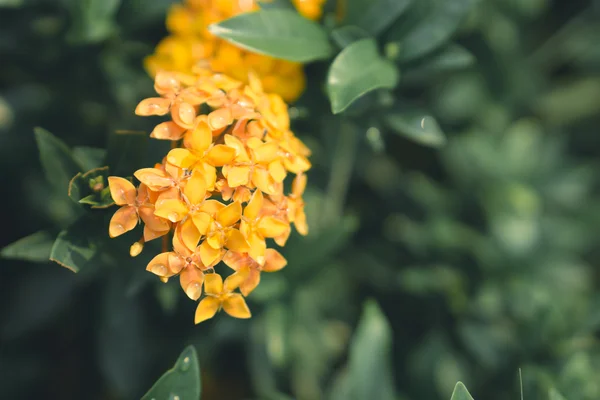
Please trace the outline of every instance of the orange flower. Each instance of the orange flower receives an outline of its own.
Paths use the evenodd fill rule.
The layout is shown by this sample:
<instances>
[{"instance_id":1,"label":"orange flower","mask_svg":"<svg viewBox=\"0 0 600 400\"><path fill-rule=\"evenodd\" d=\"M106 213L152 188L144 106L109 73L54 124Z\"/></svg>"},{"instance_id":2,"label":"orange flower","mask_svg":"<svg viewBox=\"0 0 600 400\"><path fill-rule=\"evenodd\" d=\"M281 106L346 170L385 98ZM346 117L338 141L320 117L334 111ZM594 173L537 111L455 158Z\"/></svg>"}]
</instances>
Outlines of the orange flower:
<instances>
[{"instance_id":1,"label":"orange flower","mask_svg":"<svg viewBox=\"0 0 600 400\"><path fill-rule=\"evenodd\" d=\"M240 283L240 290L243 295L247 296L257 287L260 282L260 272L275 272L280 270L286 266L287 262L283 256L275 249L266 249L264 260L260 263L248 255L248 253L240 253L232 251L228 251L223 258L223 262L233 270L247 274L247 278Z\"/></svg>"},{"instance_id":2,"label":"orange flower","mask_svg":"<svg viewBox=\"0 0 600 400\"><path fill-rule=\"evenodd\" d=\"M250 311L242 295L233 292L247 277L242 273L237 272L227 277L224 283L221 276L215 273L205 275L204 288L207 296L200 302L196 310L195 317L195 323L197 324L211 318L222 308L232 317L245 319L251 317Z\"/></svg>"}]
</instances>

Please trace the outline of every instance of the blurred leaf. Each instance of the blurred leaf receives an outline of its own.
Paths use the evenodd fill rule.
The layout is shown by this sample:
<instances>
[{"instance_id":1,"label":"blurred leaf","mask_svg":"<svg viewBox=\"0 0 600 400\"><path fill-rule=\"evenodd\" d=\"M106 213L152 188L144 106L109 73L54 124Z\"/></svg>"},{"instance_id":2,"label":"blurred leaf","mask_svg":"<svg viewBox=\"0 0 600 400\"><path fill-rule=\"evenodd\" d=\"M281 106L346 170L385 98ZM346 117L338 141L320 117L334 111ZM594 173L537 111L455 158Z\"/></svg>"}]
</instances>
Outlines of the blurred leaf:
<instances>
[{"instance_id":1,"label":"blurred leaf","mask_svg":"<svg viewBox=\"0 0 600 400\"><path fill-rule=\"evenodd\" d=\"M40 231L20 239L4 247L0 252L0 256L7 259L15 259L36 262L49 262L51 250L55 240L55 236L49 232L45 231Z\"/></svg>"},{"instance_id":2,"label":"blurred leaf","mask_svg":"<svg viewBox=\"0 0 600 400\"><path fill-rule=\"evenodd\" d=\"M435 1L431 10L408 32L403 35L392 35L392 41L400 42L401 50L399 54L399 61L404 62L408 62L423 56L431 52L450 39L477 0L459 0L447 1Z\"/></svg>"},{"instance_id":3,"label":"blurred leaf","mask_svg":"<svg viewBox=\"0 0 600 400\"><path fill-rule=\"evenodd\" d=\"M81 166L74 159L70 149L66 145L66 144L49 132L41 128L34 128L37 145L39 150L41 163L48 181L58 193L67 193L70 179L82 170Z\"/></svg>"},{"instance_id":4,"label":"blurred leaf","mask_svg":"<svg viewBox=\"0 0 600 400\"><path fill-rule=\"evenodd\" d=\"M350 25L355 25L365 30L374 36L379 34L391 25L407 8L411 4L412 0L355 0L347 2L347 14L344 23Z\"/></svg>"},{"instance_id":5,"label":"blurred leaf","mask_svg":"<svg viewBox=\"0 0 600 400\"><path fill-rule=\"evenodd\" d=\"M360 321L350 346L347 376L334 390L331 397L332 400L358 400L367 399L392 400L396 397L391 366L392 332L388 322L377 304L372 299L365 303Z\"/></svg>"},{"instance_id":6,"label":"blurred leaf","mask_svg":"<svg viewBox=\"0 0 600 400\"><path fill-rule=\"evenodd\" d=\"M96 43L105 40L111 35L116 34L117 28L115 21L116 14L121 4L121 0L66 0L68 5L72 20L72 25L67 35L69 42L80 44L85 43Z\"/></svg>"},{"instance_id":7,"label":"blurred leaf","mask_svg":"<svg viewBox=\"0 0 600 400\"><path fill-rule=\"evenodd\" d=\"M71 199L79 203L91 205L94 208L106 208L114 204L108 184L108 176L109 174L108 167L91 169L83 174L79 173L70 181L68 194Z\"/></svg>"},{"instance_id":8,"label":"blurred leaf","mask_svg":"<svg viewBox=\"0 0 600 400\"><path fill-rule=\"evenodd\" d=\"M331 36L333 40L340 48L344 48L354 42L371 37L366 31L359 27L349 25L351 26L344 26L336 29L331 32Z\"/></svg>"},{"instance_id":9,"label":"blurred leaf","mask_svg":"<svg viewBox=\"0 0 600 400\"><path fill-rule=\"evenodd\" d=\"M295 11L296 10L293 3L289 0L258 0L258 4L260 8L265 10L268 9L286 9Z\"/></svg>"},{"instance_id":10,"label":"blurred leaf","mask_svg":"<svg viewBox=\"0 0 600 400\"><path fill-rule=\"evenodd\" d=\"M399 72L393 63L381 57L378 52L376 42L372 39L364 39L353 43L341 51L331 64L327 79L327 92L331 103L332 113L337 114L345 110L356 100L365 94L376 89L385 88L391 89L395 87L399 78Z\"/></svg>"},{"instance_id":11,"label":"blurred leaf","mask_svg":"<svg viewBox=\"0 0 600 400\"><path fill-rule=\"evenodd\" d=\"M0 8L5 7L9 8L13 7L15 8L23 6L24 0L0 0Z\"/></svg>"},{"instance_id":12,"label":"blurred leaf","mask_svg":"<svg viewBox=\"0 0 600 400\"><path fill-rule=\"evenodd\" d=\"M474 400L463 383L462 382L458 382L455 387L450 400Z\"/></svg>"},{"instance_id":13,"label":"blurred leaf","mask_svg":"<svg viewBox=\"0 0 600 400\"><path fill-rule=\"evenodd\" d=\"M419 79L423 81L430 79L433 75L450 72L466 68L474 64L476 60L474 55L462 46L452 43L439 51L426 58L406 71L404 82Z\"/></svg>"},{"instance_id":14,"label":"blurred leaf","mask_svg":"<svg viewBox=\"0 0 600 400\"><path fill-rule=\"evenodd\" d=\"M60 232L51 250L50 259L62 266L76 273L83 269L90 267L98 250L97 246L93 241L93 237L90 233L90 227L95 228L100 226L99 221L84 216L67 229Z\"/></svg>"},{"instance_id":15,"label":"blurred leaf","mask_svg":"<svg viewBox=\"0 0 600 400\"><path fill-rule=\"evenodd\" d=\"M274 8L239 15L209 26L210 32L217 36L243 48L257 53L269 55L276 58L305 63L310 61L328 58L333 50L330 44L326 33L320 25L299 15L296 11L278 8Z\"/></svg>"},{"instance_id":16,"label":"blurred leaf","mask_svg":"<svg viewBox=\"0 0 600 400\"><path fill-rule=\"evenodd\" d=\"M173 368L160 377L148 392L142 398L142 400L149 400L172 399L177 398L180 400L199 400L201 393L200 371L196 351L193 346L188 346L181 354Z\"/></svg>"},{"instance_id":17,"label":"blurred leaf","mask_svg":"<svg viewBox=\"0 0 600 400\"><path fill-rule=\"evenodd\" d=\"M564 396L558 392L555 388L551 388L549 392L549 400L566 400Z\"/></svg>"},{"instance_id":18,"label":"blurred leaf","mask_svg":"<svg viewBox=\"0 0 600 400\"><path fill-rule=\"evenodd\" d=\"M93 169L102 167L104 163L106 156L106 150L101 148L87 147L83 146L73 147L72 154L73 158L82 166L84 170L88 171Z\"/></svg>"},{"instance_id":19,"label":"blurred leaf","mask_svg":"<svg viewBox=\"0 0 600 400\"><path fill-rule=\"evenodd\" d=\"M411 112L409 113L402 113L388 114L385 119L386 123L395 132L412 140L421 144L433 147L440 147L446 144L446 138L443 132L441 131L437 122L432 116L425 114Z\"/></svg>"}]
</instances>

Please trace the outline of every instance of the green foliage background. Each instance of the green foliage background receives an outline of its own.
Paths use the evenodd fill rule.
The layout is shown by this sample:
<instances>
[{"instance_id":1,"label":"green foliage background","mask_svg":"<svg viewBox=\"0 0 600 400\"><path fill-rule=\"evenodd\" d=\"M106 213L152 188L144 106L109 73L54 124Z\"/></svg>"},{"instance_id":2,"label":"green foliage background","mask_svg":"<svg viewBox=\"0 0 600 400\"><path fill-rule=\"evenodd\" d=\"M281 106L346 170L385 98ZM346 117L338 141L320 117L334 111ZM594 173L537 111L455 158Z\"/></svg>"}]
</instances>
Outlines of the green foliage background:
<instances>
[{"instance_id":1,"label":"green foliage background","mask_svg":"<svg viewBox=\"0 0 600 400\"><path fill-rule=\"evenodd\" d=\"M323 24L332 41L305 55L297 46L287 56L305 60L321 59L306 66L309 88L292 110L294 130L314 151L306 199L311 234L307 238L293 237L283 252L290 264L281 272L267 276L249 300L254 317L246 322L223 316L194 327L194 304L181 294L177 282L162 284L143 269L155 250L149 246L136 260L128 257L128 247L137 237L108 241L107 220L113 210L81 208L67 196L67 178L109 164L111 174L130 174L135 168L155 162L164 151L163 143L144 143L144 135L114 135L115 130L150 131L153 121L133 116L137 101L152 94L152 81L142 69L142 59L163 36L167 0L0 0L0 167L3 187L1 247L39 231L25 242L3 249L0 285L0 398L140 399L187 345L195 346L201 367L203 399L433 399L469 399L457 381L463 381L475 399L519 399L518 368L522 369L523 398L593 400L600 398L599 291L600 176L597 172L600 149L600 2L591 0L434 0L424 1L348 0L349 15L341 28L329 17L336 6L329 1ZM47 260L51 257L78 265L78 275Z\"/></svg>"}]
</instances>

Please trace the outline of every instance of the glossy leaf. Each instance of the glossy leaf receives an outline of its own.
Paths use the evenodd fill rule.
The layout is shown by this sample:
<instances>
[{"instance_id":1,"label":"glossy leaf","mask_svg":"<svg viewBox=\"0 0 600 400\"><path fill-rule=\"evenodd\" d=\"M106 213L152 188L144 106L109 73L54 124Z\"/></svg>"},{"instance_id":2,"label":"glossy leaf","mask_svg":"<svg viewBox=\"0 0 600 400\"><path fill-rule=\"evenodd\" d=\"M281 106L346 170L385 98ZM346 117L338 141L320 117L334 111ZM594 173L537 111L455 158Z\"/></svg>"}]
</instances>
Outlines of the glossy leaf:
<instances>
[{"instance_id":1,"label":"glossy leaf","mask_svg":"<svg viewBox=\"0 0 600 400\"><path fill-rule=\"evenodd\" d=\"M549 395L548 399L551 400L566 400L564 396L554 388L553 388L549 390Z\"/></svg>"},{"instance_id":2,"label":"glossy leaf","mask_svg":"<svg viewBox=\"0 0 600 400\"><path fill-rule=\"evenodd\" d=\"M39 231L16 241L3 248L0 252L0 257L8 259L15 259L36 262L47 262L50 258L50 253L55 240L55 236L49 232L45 231Z\"/></svg>"},{"instance_id":3,"label":"glossy leaf","mask_svg":"<svg viewBox=\"0 0 600 400\"><path fill-rule=\"evenodd\" d=\"M71 151L65 143L44 129L35 127L34 131L37 144L40 155L40 160L47 179L53 188L60 193L67 193L69 183L72 177L83 170L74 158Z\"/></svg>"},{"instance_id":4,"label":"glossy leaf","mask_svg":"<svg viewBox=\"0 0 600 400\"><path fill-rule=\"evenodd\" d=\"M269 55L276 58L299 62L307 62L315 60L328 58L333 50L326 33L320 25L301 16L295 11L282 8L272 8L254 12L242 14L209 26L210 32L219 37L245 49L258 53Z\"/></svg>"},{"instance_id":5,"label":"glossy leaf","mask_svg":"<svg viewBox=\"0 0 600 400\"><path fill-rule=\"evenodd\" d=\"M327 76L327 89L333 113L337 114L345 110L356 100L365 94L376 89L386 88L391 89L398 83L399 75L397 68L392 62L381 57L378 52L376 42L372 39L364 39L353 43L340 52L331 65Z\"/></svg>"},{"instance_id":6,"label":"glossy leaf","mask_svg":"<svg viewBox=\"0 0 600 400\"><path fill-rule=\"evenodd\" d=\"M459 27L461 23L477 0L455 0L451 1L446 1L434 2L431 8L417 24L408 32L399 38L393 38L400 42L401 49L399 56L399 60L403 62L408 62L423 56L433 51L449 40Z\"/></svg>"},{"instance_id":7,"label":"glossy leaf","mask_svg":"<svg viewBox=\"0 0 600 400\"><path fill-rule=\"evenodd\" d=\"M450 400L474 400L463 383L458 381L455 387Z\"/></svg>"},{"instance_id":8,"label":"glossy leaf","mask_svg":"<svg viewBox=\"0 0 600 400\"><path fill-rule=\"evenodd\" d=\"M188 346L181 354L178 359L173 368L169 370L159 378L149 391L142 397L142 400L151 400L172 399L177 398L180 400L200 400L201 388L200 371L196 351L193 346Z\"/></svg>"},{"instance_id":9,"label":"glossy leaf","mask_svg":"<svg viewBox=\"0 0 600 400\"><path fill-rule=\"evenodd\" d=\"M84 216L67 229L60 232L51 250L50 256L50 260L55 262L64 267L76 273L83 269L90 267L93 263L98 250L97 243L94 242L95 234L89 229L101 226L99 220L90 218Z\"/></svg>"},{"instance_id":10,"label":"glossy leaf","mask_svg":"<svg viewBox=\"0 0 600 400\"><path fill-rule=\"evenodd\" d=\"M418 113L396 113L387 115L385 119L387 124L393 131L414 141L421 144L433 147L439 147L445 145L447 140L444 134L441 130L436 120L430 115Z\"/></svg>"},{"instance_id":11,"label":"glossy leaf","mask_svg":"<svg viewBox=\"0 0 600 400\"><path fill-rule=\"evenodd\" d=\"M82 166L84 170L88 171L93 169L102 167L104 165L104 161L106 157L106 150L101 148L88 147L84 146L80 146L78 147L74 147L72 151L73 158Z\"/></svg>"},{"instance_id":12,"label":"glossy leaf","mask_svg":"<svg viewBox=\"0 0 600 400\"><path fill-rule=\"evenodd\" d=\"M406 10L413 0L356 0L347 2L348 11L344 23L350 25L355 25L365 30L372 35L377 35L387 28Z\"/></svg>"},{"instance_id":13,"label":"glossy leaf","mask_svg":"<svg viewBox=\"0 0 600 400\"><path fill-rule=\"evenodd\" d=\"M370 37L369 33L360 27L356 26L349 25L338 28L332 31L331 36L334 42L341 48L345 48L352 43L360 40L365 39Z\"/></svg>"}]
</instances>

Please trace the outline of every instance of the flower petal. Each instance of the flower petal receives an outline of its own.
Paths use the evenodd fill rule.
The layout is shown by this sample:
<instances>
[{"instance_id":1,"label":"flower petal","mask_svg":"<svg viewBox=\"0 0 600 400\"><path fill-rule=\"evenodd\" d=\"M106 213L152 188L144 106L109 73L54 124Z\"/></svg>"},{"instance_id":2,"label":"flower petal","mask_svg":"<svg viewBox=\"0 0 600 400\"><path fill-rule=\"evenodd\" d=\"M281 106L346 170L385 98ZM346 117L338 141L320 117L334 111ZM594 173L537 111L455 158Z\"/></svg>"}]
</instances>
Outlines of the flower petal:
<instances>
[{"instance_id":1,"label":"flower petal","mask_svg":"<svg viewBox=\"0 0 600 400\"><path fill-rule=\"evenodd\" d=\"M172 253L168 252L164 252L159 254L152 259L147 265L146 270L151 272L156 275L160 277L165 277L167 278L174 275L170 270L168 265L168 261L169 257Z\"/></svg>"},{"instance_id":2,"label":"flower petal","mask_svg":"<svg viewBox=\"0 0 600 400\"><path fill-rule=\"evenodd\" d=\"M178 125L186 129L192 129L194 121L196 117L196 111L194 107L190 104L182 101L178 101L172 106L171 110L171 114L174 122Z\"/></svg>"},{"instance_id":3,"label":"flower petal","mask_svg":"<svg viewBox=\"0 0 600 400\"><path fill-rule=\"evenodd\" d=\"M294 179L292 183L292 195L296 197L301 197L304 192L306 187L307 181L307 177L304 173L299 173Z\"/></svg>"},{"instance_id":4,"label":"flower petal","mask_svg":"<svg viewBox=\"0 0 600 400\"><path fill-rule=\"evenodd\" d=\"M215 273L211 273L205 275L204 287L207 294L214 295L219 295L223 293L223 280L220 274Z\"/></svg>"},{"instance_id":5,"label":"flower petal","mask_svg":"<svg viewBox=\"0 0 600 400\"><path fill-rule=\"evenodd\" d=\"M191 204L198 204L202 202L205 198L207 190L206 189L206 182L204 177L201 172L196 170L192 174L191 178L187 181L185 187L183 191L187 198Z\"/></svg>"},{"instance_id":6,"label":"flower petal","mask_svg":"<svg viewBox=\"0 0 600 400\"><path fill-rule=\"evenodd\" d=\"M196 227L191 218L187 218L184 222L179 224L176 231L173 242L177 238L181 241L182 245L189 250L194 249L197 247L201 238L201 234Z\"/></svg>"},{"instance_id":7,"label":"flower petal","mask_svg":"<svg viewBox=\"0 0 600 400\"><path fill-rule=\"evenodd\" d=\"M212 112L208 115L208 124L212 130L217 130L225 127L229 125L233 122L233 117L229 108L222 108L216 110Z\"/></svg>"},{"instance_id":8,"label":"flower petal","mask_svg":"<svg viewBox=\"0 0 600 400\"><path fill-rule=\"evenodd\" d=\"M248 252L250 256L260 264L264 261L264 256L266 249L266 244L265 240L256 234L252 234L246 238L250 246L250 251Z\"/></svg>"},{"instance_id":9,"label":"flower petal","mask_svg":"<svg viewBox=\"0 0 600 400\"><path fill-rule=\"evenodd\" d=\"M139 116L144 116L157 115L161 116L166 114L169 112L170 104L170 100L165 98L158 97L156 98L148 98L141 101L137 106L135 110L135 114Z\"/></svg>"},{"instance_id":10,"label":"flower petal","mask_svg":"<svg viewBox=\"0 0 600 400\"><path fill-rule=\"evenodd\" d=\"M269 238L273 238L281 235L285 233L289 229L289 225L285 222L281 220L271 216L265 216L259 221L258 225L258 229L260 233L263 237Z\"/></svg>"},{"instance_id":11,"label":"flower petal","mask_svg":"<svg viewBox=\"0 0 600 400\"><path fill-rule=\"evenodd\" d=\"M243 212L244 217L249 220L253 220L257 218L262 207L263 203L263 196L261 190L256 190L252 196L249 202L245 208Z\"/></svg>"},{"instance_id":12,"label":"flower petal","mask_svg":"<svg viewBox=\"0 0 600 400\"><path fill-rule=\"evenodd\" d=\"M277 250L273 249L265 249L265 263L261 270L268 272L272 272L279 271L287 265L287 261Z\"/></svg>"},{"instance_id":13,"label":"flower petal","mask_svg":"<svg viewBox=\"0 0 600 400\"><path fill-rule=\"evenodd\" d=\"M212 133L205 119L198 118L195 125L193 129L189 130L185 135L184 141L184 145L188 148L193 150L199 153L205 152L210 146L212 142Z\"/></svg>"},{"instance_id":14,"label":"flower petal","mask_svg":"<svg viewBox=\"0 0 600 400\"><path fill-rule=\"evenodd\" d=\"M242 319L246 319L251 317L251 313L242 295L235 293L237 294L232 294L226 298L222 304L223 310L228 314L233 317Z\"/></svg>"},{"instance_id":15,"label":"flower petal","mask_svg":"<svg viewBox=\"0 0 600 400\"><path fill-rule=\"evenodd\" d=\"M275 189L274 182L270 175L268 170L263 168L255 168L252 175L252 183L259 189L266 194L275 194Z\"/></svg>"},{"instance_id":16,"label":"flower petal","mask_svg":"<svg viewBox=\"0 0 600 400\"><path fill-rule=\"evenodd\" d=\"M219 249L215 249L210 246L206 240L201 244L199 252L201 260L204 265L208 267L217 263L222 258L223 252Z\"/></svg>"},{"instance_id":17,"label":"flower petal","mask_svg":"<svg viewBox=\"0 0 600 400\"><path fill-rule=\"evenodd\" d=\"M240 220L242 213L242 205L238 202L235 201L233 202L217 212L216 219L223 227L229 227L233 225Z\"/></svg>"},{"instance_id":18,"label":"flower petal","mask_svg":"<svg viewBox=\"0 0 600 400\"><path fill-rule=\"evenodd\" d=\"M278 157L279 146L276 142L272 141L263 144L253 149L254 156L256 161L260 163L266 164L270 163L274 161L279 158Z\"/></svg>"},{"instance_id":19,"label":"flower petal","mask_svg":"<svg viewBox=\"0 0 600 400\"><path fill-rule=\"evenodd\" d=\"M131 206L124 206L119 208L112 217L109 224L109 236L112 238L119 236L134 229L138 223L138 216L135 207Z\"/></svg>"},{"instance_id":20,"label":"flower petal","mask_svg":"<svg viewBox=\"0 0 600 400\"><path fill-rule=\"evenodd\" d=\"M140 217L146 226L150 229L157 232L170 231L170 225L168 220L159 217L154 214L154 206L145 205L138 207L138 213Z\"/></svg>"},{"instance_id":21,"label":"flower petal","mask_svg":"<svg viewBox=\"0 0 600 400\"><path fill-rule=\"evenodd\" d=\"M212 219L208 213L202 212L196 212L191 215L191 218L196 228L201 235L206 235Z\"/></svg>"},{"instance_id":22,"label":"flower petal","mask_svg":"<svg viewBox=\"0 0 600 400\"><path fill-rule=\"evenodd\" d=\"M246 267L235 272L227 277L224 282L223 291L226 292L232 292L241 285L241 283L245 281L248 277L250 273L250 268Z\"/></svg>"},{"instance_id":23,"label":"flower petal","mask_svg":"<svg viewBox=\"0 0 600 400\"><path fill-rule=\"evenodd\" d=\"M136 189L134 185L128 180L123 178L114 176L110 176L108 179L109 187L111 195L116 204L121 206L126 205L132 205L135 203L136 195Z\"/></svg>"},{"instance_id":24,"label":"flower petal","mask_svg":"<svg viewBox=\"0 0 600 400\"><path fill-rule=\"evenodd\" d=\"M212 318L217 312L221 304L219 299L212 297L205 297L199 304L196 310L195 315L195 324L198 324L204 321Z\"/></svg>"},{"instance_id":25,"label":"flower petal","mask_svg":"<svg viewBox=\"0 0 600 400\"><path fill-rule=\"evenodd\" d=\"M143 168L138 170L134 174L134 176L151 190L155 191L159 191L170 187L173 185L173 181L164 171L154 168Z\"/></svg>"},{"instance_id":26,"label":"flower petal","mask_svg":"<svg viewBox=\"0 0 600 400\"><path fill-rule=\"evenodd\" d=\"M172 222L177 222L182 220L186 216L188 212L188 208L186 204L181 200L175 199L168 199L162 200L162 199L157 201L155 208L155 215L162 218L166 219Z\"/></svg>"},{"instance_id":27,"label":"flower petal","mask_svg":"<svg viewBox=\"0 0 600 400\"><path fill-rule=\"evenodd\" d=\"M180 284L182 288L188 297L193 300L198 300L202 293L202 286L204 279L204 274L197 268L192 265L189 265L181 272L180 277Z\"/></svg>"},{"instance_id":28,"label":"flower petal","mask_svg":"<svg viewBox=\"0 0 600 400\"><path fill-rule=\"evenodd\" d=\"M214 145L208 152L206 156L206 160L213 166L222 166L230 163L235 159L236 150L226 145Z\"/></svg>"},{"instance_id":29,"label":"flower petal","mask_svg":"<svg viewBox=\"0 0 600 400\"><path fill-rule=\"evenodd\" d=\"M248 185L250 172L250 166L234 166L229 168L226 175L227 179L228 186L232 188Z\"/></svg>"},{"instance_id":30,"label":"flower petal","mask_svg":"<svg viewBox=\"0 0 600 400\"><path fill-rule=\"evenodd\" d=\"M238 252L247 252L251 249L243 234L239 230L235 229L231 229L228 233L227 241L224 246L231 250Z\"/></svg>"},{"instance_id":31,"label":"flower petal","mask_svg":"<svg viewBox=\"0 0 600 400\"><path fill-rule=\"evenodd\" d=\"M197 157L196 157L187 149L181 148L177 148L169 151L167 155L167 162L180 168L189 168L197 161Z\"/></svg>"},{"instance_id":32,"label":"flower petal","mask_svg":"<svg viewBox=\"0 0 600 400\"><path fill-rule=\"evenodd\" d=\"M242 294L247 297L260 283L260 272L256 269L251 269L247 279L242 282L239 287Z\"/></svg>"},{"instance_id":33,"label":"flower petal","mask_svg":"<svg viewBox=\"0 0 600 400\"><path fill-rule=\"evenodd\" d=\"M279 183L283 182L286 177L287 173L281 161L279 160L275 160L268 165L268 169L269 173L273 179L274 181Z\"/></svg>"},{"instance_id":34,"label":"flower petal","mask_svg":"<svg viewBox=\"0 0 600 400\"><path fill-rule=\"evenodd\" d=\"M178 125L172 121L168 121L156 125L149 137L161 140L168 140L175 141L181 139L186 129Z\"/></svg>"}]
</instances>

